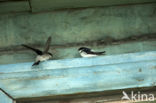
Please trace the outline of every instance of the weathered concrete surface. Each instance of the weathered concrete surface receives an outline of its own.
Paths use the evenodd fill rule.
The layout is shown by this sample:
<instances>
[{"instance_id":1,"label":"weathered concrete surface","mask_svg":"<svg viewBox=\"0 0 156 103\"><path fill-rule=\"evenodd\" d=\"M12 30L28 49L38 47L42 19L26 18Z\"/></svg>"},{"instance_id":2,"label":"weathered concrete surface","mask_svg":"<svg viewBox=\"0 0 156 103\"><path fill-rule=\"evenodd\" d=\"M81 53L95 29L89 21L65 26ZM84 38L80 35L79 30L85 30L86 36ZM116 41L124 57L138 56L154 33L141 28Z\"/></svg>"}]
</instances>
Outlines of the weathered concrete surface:
<instances>
[{"instance_id":1,"label":"weathered concrete surface","mask_svg":"<svg viewBox=\"0 0 156 103\"><path fill-rule=\"evenodd\" d=\"M33 12L48 11L61 9L72 8L90 7L109 6L116 5L125 5L130 4L147 3L152 3L156 2L155 0L108 0L110 1L106 0L75 0L0 0L0 12L1 14L8 13L26 12L32 11Z\"/></svg>"},{"instance_id":2,"label":"weathered concrete surface","mask_svg":"<svg viewBox=\"0 0 156 103\"><path fill-rule=\"evenodd\" d=\"M40 97L53 96L75 94L82 93L103 92L101 91L115 90L131 88L146 87L151 87L156 86L156 80L155 76L156 72L156 51L152 51L150 52L138 53L134 53L125 55L121 54L122 55L116 55L100 57L90 58L81 58L68 60L56 61L50 61L45 65L39 65L38 68L30 69L31 64L26 64L24 63L20 65L6 65L10 70L14 68L16 72L8 73L0 73L0 88L7 92L12 97L16 99L25 98ZM65 64L65 62L75 64L77 60L77 65L70 68L69 65L64 66L60 66L61 64ZM28 71L21 71L25 66L29 66ZM58 68L65 67L60 69L53 69L53 66ZM3 69L2 65L1 67L2 71ZM17 71L17 69L21 69ZM21 68L16 67L18 66Z\"/></svg>"},{"instance_id":3,"label":"weathered concrete surface","mask_svg":"<svg viewBox=\"0 0 156 103\"><path fill-rule=\"evenodd\" d=\"M74 8L89 7L105 6L119 5L128 4L146 3L155 2L156 2L155 0L31 0L32 10L33 12L44 11L59 9L70 8Z\"/></svg>"},{"instance_id":4,"label":"weathered concrete surface","mask_svg":"<svg viewBox=\"0 0 156 103\"><path fill-rule=\"evenodd\" d=\"M21 47L20 48L20 44L29 44L35 47L39 45L42 49L48 36L52 36L52 44L51 42L52 47L50 51L55 54L53 59L60 59L80 57L77 50L80 46L86 46L91 47L98 50L106 50L106 55L116 54L145 51L156 50L155 42L156 38L155 37L149 38L151 34L154 35L156 34L156 4L143 4L141 5L117 6L112 7L94 8L83 9L75 10L71 10L59 11L44 13L32 14L26 13L22 14L0 15L0 59L0 64L8 64L13 63L33 61L35 56L35 54L30 51ZM121 43L119 41L118 45L110 44L110 41L125 39L134 36L139 36L133 42L128 39ZM91 41L103 41L107 43L107 45L103 44L97 44ZM145 40L137 40L141 37L146 35ZM6 47L9 50L5 50ZM84 42L89 42L87 44Z\"/></svg>"},{"instance_id":5,"label":"weathered concrete surface","mask_svg":"<svg viewBox=\"0 0 156 103\"><path fill-rule=\"evenodd\" d=\"M17 100L17 103L132 103L131 101L127 100L121 100L122 95L123 97L122 91L124 91L130 95L132 90L134 93L138 93L138 91L141 91L141 94L148 94L146 95L152 94L156 95L156 87L151 87L153 88L140 88L134 89L134 88L129 89L125 89L113 91L102 92L100 93L82 94L78 94L74 96L74 95L63 96L55 97L51 97L47 98L49 97L41 98L30 98ZM148 102L146 100L146 102L136 102L139 103L146 103ZM148 103L156 103L155 102L154 100L153 102L149 102Z\"/></svg>"},{"instance_id":6,"label":"weathered concrete surface","mask_svg":"<svg viewBox=\"0 0 156 103\"><path fill-rule=\"evenodd\" d=\"M80 68L78 67L93 67L105 65L116 64L120 64L132 62L148 61L152 61L156 59L156 51L149 51L147 52L131 53L125 54L104 56L100 56L92 58L77 58L73 59L55 60L51 60L44 62L40 63L40 65L38 66L32 66L33 63L32 62L20 63L4 65L0 65L0 74L11 73L21 72L25 72L32 71L32 69L40 70L59 69Z\"/></svg>"},{"instance_id":7,"label":"weathered concrete surface","mask_svg":"<svg viewBox=\"0 0 156 103\"><path fill-rule=\"evenodd\" d=\"M156 50L156 43L155 38L149 38L152 33L153 36L156 32L156 4L147 4L145 5L117 6L112 7L98 8L92 8L77 10L73 10L59 11L37 14L30 14L28 13L8 15L1 15L0 18L0 60L0 64L5 64L22 62L33 61L35 56L32 52L22 48L19 45L23 43L28 44L35 46L39 45L43 46L43 45L50 34L53 38L52 43L51 50L54 54L54 59L74 58L79 56L77 49L77 47L85 45L85 41L90 42L86 45L98 50L106 50L106 55L145 51ZM117 89L121 83L122 87L155 86L155 78L153 78L155 75L155 61L141 61L143 62L128 63L124 64L106 65L99 69L99 68L95 66L91 67L79 68L79 70L72 69L59 69L55 71L51 70L47 71L41 70L38 72L34 70L32 73L28 72L18 73L12 74L0 75L1 79L1 85L14 86L11 90L13 95L22 97L21 93L25 93L22 95L29 97L33 96L28 94L34 91L31 90L37 91L36 96L40 96L45 93L52 95L54 93L58 94L58 91L52 90L56 88L54 88L50 91L40 86L48 86L48 88L55 87L60 90L61 87L69 93L67 89L70 86L74 86L79 88L84 85L85 87L87 82L90 89L95 91L99 88L111 90L105 87L111 87L111 89ZM123 39L136 36L141 37L145 35L148 35L142 41L138 40L138 37L134 42L130 41L122 42L118 44L109 44L111 40L119 41ZM92 44L91 41L105 41L108 45L102 44L97 44L93 42ZM62 74L66 76L63 80L58 79L54 79L54 75L62 78ZM101 84L102 85L97 85L98 79L100 83L104 81L110 81L110 83ZM40 81L41 85L36 84L39 80L38 76L41 76ZM78 85L74 85L75 81L79 81ZM115 83L114 88L110 86L113 83ZM94 71L102 74L97 74L96 77ZM119 79L122 81L120 83L115 79ZM8 79L4 80L3 76L4 77L8 77ZM77 74L76 75L74 80L73 74ZM30 80L26 76L31 76ZM2 86L7 90L8 90L6 86ZM22 92L19 90L21 89L25 90ZM61 91L60 93L65 93L65 91ZM120 71L124 71L119 75ZM23 78L15 78L19 76ZM8 48L15 48L12 50ZM82 73L83 76L78 75ZM108 77L112 75L115 77ZM73 85L70 81L72 81L73 79ZM82 91L84 92L86 88ZM52 75L47 74L51 73ZM93 83L93 85L89 84Z\"/></svg>"},{"instance_id":8,"label":"weathered concrete surface","mask_svg":"<svg viewBox=\"0 0 156 103\"><path fill-rule=\"evenodd\" d=\"M69 10L65 11L53 12L38 14L23 14L5 15L1 15L0 18L0 26L1 24L0 33L0 38L1 44L0 42L0 47L19 45L22 43L31 44L43 44L47 38L47 37L51 35L53 39L52 42L53 45L63 45L69 43L78 43L86 41L99 40L107 40L108 37L116 39L119 39L135 35L139 35L156 33L156 28L155 30L156 24L156 4L147 4L145 5L120 6L119 6L103 8L94 8L78 10Z\"/></svg>"},{"instance_id":9,"label":"weathered concrete surface","mask_svg":"<svg viewBox=\"0 0 156 103\"><path fill-rule=\"evenodd\" d=\"M1 14L7 13L11 13L22 12L26 12L30 11L30 9L29 2L25 0L24 1L20 0L15 0L17 1L13 0L15 1L11 0L13 1L9 0L11 1L7 0L0 0L0 14L3 13Z\"/></svg>"},{"instance_id":10,"label":"weathered concrete surface","mask_svg":"<svg viewBox=\"0 0 156 103\"><path fill-rule=\"evenodd\" d=\"M0 103L13 103L13 99L7 96L4 92L0 90Z\"/></svg>"},{"instance_id":11,"label":"weathered concrete surface","mask_svg":"<svg viewBox=\"0 0 156 103\"><path fill-rule=\"evenodd\" d=\"M106 51L106 54L104 55L122 54L125 53L142 52L147 51L152 51L156 50L156 41L151 41L147 40L149 41L139 41L126 43L122 44L106 45L90 45L92 46L87 45L87 47L90 47L94 49L94 50L101 51ZM0 57L0 64L10 64L26 62L33 62L35 60L36 54L30 50L26 49L18 51L5 51L1 52ZM63 47L59 48L55 47L52 46L50 50L54 55L55 56L51 59L63 59L72 58L76 58L80 57L80 56L77 50L80 46L68 47ZM83 46L82 44L81 46Z\"/></svg>"},{"instance_id":12,"label":"weathered concrete surface","mask_svg":"<svg viewBox=\"0 0 156 103\"><path fill-rule=\"evenodd\" d=\"M134 102L127 100L121 100L121 97L123 97L122 91L124 91L130 95L132 90L134 93L138 93L138 91L141 91L141 94L146 94L148 95L152 93L152 94L156 95L156 93L155 88L150 89L152 90L145 88L139 88L137 89L130 89L115 91L117 93L114 93L114 91L101 93L97 94L99 93L94 93L91 95L86 95L88 94L83 95L83 97L80 95L76 96L78 97L76 99L75 97L70 95L71 96L66 96L66 98L63 97L63 99L60 95L57 99L54 99L49 97L45 102L45 98L41 99L42 98L33 98L25 99L17 100L17 103L151 103L155 103L156 101L147 101L149 102L145 101L143 102L143 101ZM112 94L114 95L111 95Z\"/></svg>"}]
</instances>

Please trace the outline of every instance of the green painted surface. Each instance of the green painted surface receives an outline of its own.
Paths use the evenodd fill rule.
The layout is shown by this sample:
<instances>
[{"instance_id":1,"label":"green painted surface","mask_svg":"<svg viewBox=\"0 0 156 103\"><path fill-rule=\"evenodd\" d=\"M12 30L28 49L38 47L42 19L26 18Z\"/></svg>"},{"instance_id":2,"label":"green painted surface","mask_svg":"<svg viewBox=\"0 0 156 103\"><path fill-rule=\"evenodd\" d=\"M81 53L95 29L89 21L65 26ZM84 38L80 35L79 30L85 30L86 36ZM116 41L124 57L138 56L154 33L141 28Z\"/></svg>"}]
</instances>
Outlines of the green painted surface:
<instances>
[{"instance_id":1,"label":"green painted surface","mask_svg":"<svg viewBox=\"0 0 156 103\"><path fill-rule=\"evenodd\" d=\"M19 12L26 12L31 11L33 12L48 11L62 9L70 8L74 8L91 7L97 7L104 6L121 5L135 4L142 3L152 3L156 2L155 0L1 0L0 3L0 13L4 13Z\"/></svg>"},{"instance_id":2,"label":"green painted surface","mask_svg":"<svg viewBox=\"0 0 156 103\"><path fill-rule=\"evenodd\" d=\"M14 46L18 45L22 43L37 44L42 44L46 41L47 37L51 35L52 37L52 44L55 45L62 45L70 43L78 43L86 41L101 40L106 40L110 38L117 39L121 39L132 36L136 35L140 35L156 33L156 28L155 30L156 24L156 4L152 4L148 5L145 5L116 7L100 8L94 8L72 11L74 10L65 11L53 12L37 14L23 14L5 15L1 15L0 18L0 26L1 24L0 33L0 38L1 44L0 42L0 47L13 46Z\"/></svg>"},{"instance_id":3,"label":"green painted surface","mask_svg":"<svg viewBox=\"0 0 156 103\"><path fill-rule=\"evenodd\" d=\"M16 1L14 2L0 2L0 13L6 13L13 12L17 12L30 11L30 9L28 1Z\"/></svg>"},{"instance_id":4,"label":"green painted surface","mask_svg":"<svg viewBox=\"0 0 156 103\"><path fill-rule=\"evenodd\" d=\"M74 10L55 11L46 13L28 14L30 13L4 15L0 15L0 58L4 58L0 60L0 64L23 62L30 61L34 61L35 54L28 50L19 46L23 43L32 45L36 47L37 46L42 47L48 37L48 36L52 36L52 46L50 51L55 54L53 59L75 58L80 56L79 55L76 49L82 46L86 45L94 49L99 50L106 50L106 55L115 54L144 51L156 50L155 40L156 28L155 30L156 24L156 4L152 4L136 5L122 6L118 6L98 8L93 8ZM139 36L134 42L124 38L134 37L135 36ZM116 44L112 44L109 42L115 40L120 41ZM97 45L98 41L106 42L102 43ZM143 36L144 36L143 40L138 40ZM150 37L151 33L153 36L153 38ZM120 43L123 39L125 41ZM107 43L107 45L104 44Z\"/></svg>"},{"instance_id":5,"label":"green painted surface","mask_svg":"<svg viewBox=\"0 0 156 103\"><path fill-rule=\"evenodd\" d=\"M106 51L106 55L117 54L127 53L138 52L148 51L152 51L156 50L156 41L143 41L141 42L137 42L129 43L114 45L107 45L109 46L102 45L96 46L98 45L92 46L87 46L92 48L94 48L93 49L101 51L105 50ZM25 49L21 51L16 51L16 53L12 51L2 52L1 51L0 58L0 64L17 63L34 61L35 59L36 54L30 50L27 50ZM76 58L80 57L80 56L77 50L80 46L71 47L67 48L66 47L62 48L57 48L52 46L50 50L54 55L53 59L63 59L72 58Z\"/></svg>"},{"instance_id":6,"label":"green painted surface","mask_svg":"<svg viewBox=\"0 0 156 103\"><path fill-rule=\"evenodd\" d=\"M42 48L48 36L52 36L52 40L50 52L54 54L54 59L76 58L80 56L76 50L81 46L87 46L100 51L106 50L106 55L128 53L134 52L151 51L155 51L156 49L156 12L156 4L146 4L123 6L119 6L95 8L89 8L85 9L54 11L46 13L34 13L10 14L0 15L0 64L5 64L34 61L36 55L31 51L21 47L20 44L28 44L32 45L36 47ZM70 8L92 6L103 6L105 1L106 5L114 5L114 3L119 4L123 4L125 0L116 1L112 0L108 1L102 0L97 0L95 5L95 0L78 1L70 2L67 0L62 3L58 1L47 0L43 2L43 0L32 0L33 12L40 11L49 10L57 8ZM0 4L0 13L10 12L25 11L29 10L28 2L20 2L19 4L15 3L5 4ZM130 0L135 3L138 3L142 0ZM156 0L147 0L151 2ZM132 36L133 40L129 38ZM54 5L51 4L55 1ZM73 3L77 3L74 6ZM117 40L119 42L113 42ZM129 0L125 2L128 3ZM99 42L103 42L100 44Z\"/></svg>"},{"instance_id":7,"label":"green painted surface","mask_svg":"<svg viewBox=\"0 0 156 103\"><path fill-rule=\"evenodd\" d=\"M116 5L129 4L144 3L156 2L155 0L31 0L32 10L34 12L46 10L64 9L65 8L72 8L87 7L105 6Z\"/></svg>"}]
</instances>

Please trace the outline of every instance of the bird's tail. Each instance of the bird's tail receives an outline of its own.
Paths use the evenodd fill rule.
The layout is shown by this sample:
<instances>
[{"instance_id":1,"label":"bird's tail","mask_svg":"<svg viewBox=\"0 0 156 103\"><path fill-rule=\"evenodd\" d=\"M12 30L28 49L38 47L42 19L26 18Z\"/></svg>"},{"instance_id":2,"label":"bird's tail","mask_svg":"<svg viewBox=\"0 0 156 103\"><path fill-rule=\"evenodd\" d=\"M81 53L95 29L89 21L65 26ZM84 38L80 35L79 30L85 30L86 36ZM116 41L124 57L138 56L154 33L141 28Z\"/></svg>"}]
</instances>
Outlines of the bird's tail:
<instances>
[{"instance_id":1,"label":"bird's tail","mask_svg":"<svg viewBox=\"0 0 156 103\"><path fill-rule=\"evenodd\" d=\"M104 51L100 52L95 52L95 54L102 55L106 52Z\"/></svg>"},{"instance_id":2,"label":"bird's tail","mask_svg":"<svg viewBox=\"0 0 156 103\"><path fill-rule=\"evenodd\" d=\"M36 62L31 66L39 65L40 61L36 61L38 62Z\"/></svg>"}]
</instances>

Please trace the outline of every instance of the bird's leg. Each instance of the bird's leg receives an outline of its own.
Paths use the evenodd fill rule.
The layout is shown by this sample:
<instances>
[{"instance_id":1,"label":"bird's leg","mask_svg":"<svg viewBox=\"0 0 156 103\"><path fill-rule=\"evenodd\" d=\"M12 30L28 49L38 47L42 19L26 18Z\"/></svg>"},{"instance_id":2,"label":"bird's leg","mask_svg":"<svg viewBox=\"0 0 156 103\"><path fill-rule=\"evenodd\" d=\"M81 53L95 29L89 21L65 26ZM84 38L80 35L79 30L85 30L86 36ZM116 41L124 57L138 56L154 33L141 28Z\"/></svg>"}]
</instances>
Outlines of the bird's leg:
<instances>
[{"instance_id":1,"label":"bird's leg","mask_svg":"<svg viewBox=\"0 0 156 103\"><path fill-rule=\"evenodd\" d=\"M39 65L40 61L36 61L32 66Z\"/></svg>"}]
</instances>

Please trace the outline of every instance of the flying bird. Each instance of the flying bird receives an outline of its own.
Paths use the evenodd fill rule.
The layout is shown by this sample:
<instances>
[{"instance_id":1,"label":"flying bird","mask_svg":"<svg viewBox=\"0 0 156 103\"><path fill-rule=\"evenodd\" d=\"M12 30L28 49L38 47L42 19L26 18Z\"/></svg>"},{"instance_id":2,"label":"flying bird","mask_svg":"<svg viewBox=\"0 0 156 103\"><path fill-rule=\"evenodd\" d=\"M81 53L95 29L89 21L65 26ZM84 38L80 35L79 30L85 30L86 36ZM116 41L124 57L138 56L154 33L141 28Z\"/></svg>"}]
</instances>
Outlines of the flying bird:
<instances>
[{"instance_id":1,"label":"flying bird","mask_svg":"<svg viewBox=\"0 0 156 103\"><path fill-rule=\"evenodd\" d=\"M104 51L100 52L96 52L90 49L91 48L84 47L80 47L78 50L81 56L84 57L93 57L97 56L102 55L106 52Z\"/></svg>"},{"instance_id":2,"label":"flying bird","mask_svg":"<svg viewBox=\"0 0 156 103\"><path fill-rule=\"evenodd\" d=\"M24 44L21 45L29 49L30 49L36 53L37 55L36 59L33 65L31 66L38 65L39 65L40 62L48 60L53 56L52 53L48 52L49 48L50 48L51 38L50 36L47 40L44 50L45 51L42 51L38 49L34 48Z\"/></svg>"}]
</instances>

